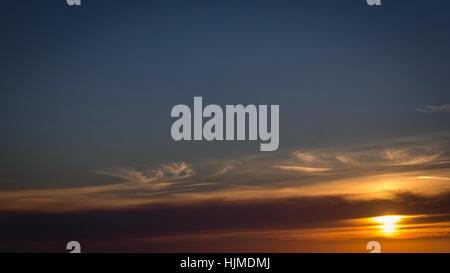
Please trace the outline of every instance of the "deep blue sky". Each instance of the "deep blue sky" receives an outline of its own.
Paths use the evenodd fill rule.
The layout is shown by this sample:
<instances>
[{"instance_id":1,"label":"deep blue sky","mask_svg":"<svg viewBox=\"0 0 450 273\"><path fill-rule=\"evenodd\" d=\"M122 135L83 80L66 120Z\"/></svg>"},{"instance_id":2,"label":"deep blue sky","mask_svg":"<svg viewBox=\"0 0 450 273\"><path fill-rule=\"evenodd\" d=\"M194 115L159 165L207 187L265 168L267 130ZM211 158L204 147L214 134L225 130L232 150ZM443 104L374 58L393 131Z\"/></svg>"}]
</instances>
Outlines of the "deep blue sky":
<instances>
[{"instance_id":1,"label":"deep blue sky","mask_svg":"<svg viewBox=\"0 0 450 273\"><path fill-rule=\"evenodd\" d=\"M174 143L170 136L170 109L177 104L191 104L194 96L203 96L205 103L226 104L279 104L281 111L280 153L296 148L330 146L359 141L369 141L389 137L448 131L449 114L416 112L417 108L429 105L442 105L450 102L450 2L445 0L413 1L384 0L382 7L368 7L364 0L256 1L210 1L82 0L83 7L68 7L63 0L5 0L0 7L0 189L68 186L102 181L94 171L111 166L144 166L163 162L204 160L211 158L223 158L258 152L259 143Z\"/></svg>"}]
</instances>

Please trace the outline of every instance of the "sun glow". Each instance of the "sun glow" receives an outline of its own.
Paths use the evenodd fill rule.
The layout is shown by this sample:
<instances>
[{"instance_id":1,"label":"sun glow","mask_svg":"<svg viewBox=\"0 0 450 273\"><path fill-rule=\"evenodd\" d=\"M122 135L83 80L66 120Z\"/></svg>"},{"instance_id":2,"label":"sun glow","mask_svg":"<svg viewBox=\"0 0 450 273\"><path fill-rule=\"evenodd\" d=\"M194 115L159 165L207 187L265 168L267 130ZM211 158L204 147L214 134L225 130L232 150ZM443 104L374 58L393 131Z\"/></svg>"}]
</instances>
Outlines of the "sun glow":
<instances>
[{"instance_id":1,"label":"sun glow","mask_svg":"<svg viewBox=\"0 0 450 273\"><path fill-rule=\"evenodd\" d=\"M386 234L391 234L395 233L398 227L398 223L404 218L404 216L396 215L391 215L387 216L383 216L375 217L373 219L374 222L381 224L380 227L381 231Z\"/></svg>"}]
</instances>

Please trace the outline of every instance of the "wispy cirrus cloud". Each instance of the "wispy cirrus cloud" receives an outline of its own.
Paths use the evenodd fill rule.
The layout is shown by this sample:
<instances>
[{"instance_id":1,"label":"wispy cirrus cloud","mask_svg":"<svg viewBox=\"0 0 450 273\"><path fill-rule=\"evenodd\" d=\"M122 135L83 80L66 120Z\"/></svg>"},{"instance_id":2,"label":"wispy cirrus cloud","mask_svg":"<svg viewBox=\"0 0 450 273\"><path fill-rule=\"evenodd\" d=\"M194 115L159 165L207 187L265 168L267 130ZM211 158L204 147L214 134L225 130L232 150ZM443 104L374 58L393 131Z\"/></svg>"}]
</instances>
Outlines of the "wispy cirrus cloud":
<instances>
[{"instance_id":1,"label":"wispy cirrus cloud","mask_svg":"<svg viewBox=\"0 0 450 273\"><path fill-rule=\"evenodd\" d=\"M383 151L383 156L387 159L389 163L393 164L404 165L417 165L431 163L439 159L441 153L438 151L428 152L430 153L423 152L419 152L409 149L397 149L387 149Z\"/></svg>"},{"instance_id":2,"label":"wispy cirrus cloud","mask_svg":"<svg viewBox=\"0 0 450 273\"><path fill-rule=\"evenodd\" d=\"M311 163L317 162L320 161L320 157L316 154L308 152L297 151L293 153L294 157L295 157L300 160L304 162Z\"/></svg>"},{"instance_id":3,"label":"wispy cirrus cloud","mask_svg":"<svg viewBox=\"0 0 450 273\"><path fill-rule=\"evenodd\" d=\"M9 191L0 192L0 210L7 210L18 211L22 210L51 211L72 211L94 209L109 209L133 206L151 203L148 198L142 198L142 196L156 196L173 192L182 191L183 185L177 185L188 179L193 177L196 173L192 166L184 162L178 163L164 164L154 168L144 170L140 170L129 168L112 168L107 170L97 171L100 174L118 178L122 181L103 185L68 188L40 189ZM196 187L196 185L190 185L190 187Z\"/></svg>"},{"instance_id":4,"label":"wispy cirrus cloud","mask_svg":"<svg viewBox=\"0 0 450 273\"><path fill-rule=\"evenodd\" d=\"M97 173L113 177L117 177L129 182L121 185L131 186L132 185L151 190L158 190L170 187L172 185L178 181L189 178L195 175L196 173L192 166L184 162L178 163L164 164L154 169L144 170L143 171L130 168L113 168L111 169L98 171Z\"/></svg>"},{"instance_id":5,"label":"wispy cirrus cloud","mask_svg":"<svg viewBox=\"0 0 450 273\"><path fill-rule=\"evenodd\" d=\"M443 105L429 105L421 108L417 108L416 111L425 113L436 112L450 112L450 104L445 104Z\"/></svg>"},{"instance_id":6,"label":"wispy cirrus cloud","mask_svg":"<svg viewBox=\"0 0 450 273\"><path fill-rule=\"evenodd\" d=\"M353 147L321 149L306 151L297 151L293 153L290 162L292 166L297 165L301 167L316 168L319 170L342 170L349 167L356 169L359 167L370 168L396 166L423 166L448 162L449 160L448 148L450 143L446 136L442 138L435 137L419 139L401 139L373 144L361 147Z\"/></svg>"},{"instance_id":7,"label":"wispy cirrus cloud","mask_svg":"<svg viewBox=\"0 0 450 273\"><path fill-rule=\"evenodd\" d=\"M7 191L0 192L0 210L9 211L77 211L81 210L126 208L159 203L187 203L217 200L263 200L304 196L334 195L370 198L386 196L400 190L405 190L422 194L437 194L450 189L448 182L450 175L450 138L448 134L439 135L403 138L357 146L353 146L296 150L284 153L270 154L260 154L229 159L204 160L196 163L195 167L185 162L164 164L150 168L115 167L101 170L96 173L112 178L108 184L68 188L38 189ZM433 179L418 179L418 177L433 177Z\"/></svg>"}]
</instances>

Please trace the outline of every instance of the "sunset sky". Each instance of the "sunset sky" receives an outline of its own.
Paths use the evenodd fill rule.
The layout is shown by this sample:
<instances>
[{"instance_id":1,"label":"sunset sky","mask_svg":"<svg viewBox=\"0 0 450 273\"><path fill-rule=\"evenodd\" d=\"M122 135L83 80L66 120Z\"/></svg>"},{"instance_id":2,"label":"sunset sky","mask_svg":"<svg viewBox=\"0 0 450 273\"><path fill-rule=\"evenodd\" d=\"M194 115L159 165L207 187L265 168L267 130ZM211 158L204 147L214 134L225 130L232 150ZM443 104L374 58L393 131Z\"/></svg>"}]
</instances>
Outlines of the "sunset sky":
<instances>
[{"instance_id":1,"label":"sunset sky","mask_svg":"<svg viewBox=\"0 0 450 273\"><path fill-rule=\"evenodd\" d=\"M365 252L368 241L380 241L383 252L450 252L450 2L445 0L383 1L382 7L369 7L365 0L255 1L206 1L82 0L82 7L70 7L62 0L5 0L0 9L0 252L64 252L67 241L80 241L84 251L105 252ZM172 106L179 104L192 105L194 96L202 96L205 104L280 105L280 148L274 152L259 152L259 141L197 141L175 142L170 135Z\"/></svg>"}]
</instances>

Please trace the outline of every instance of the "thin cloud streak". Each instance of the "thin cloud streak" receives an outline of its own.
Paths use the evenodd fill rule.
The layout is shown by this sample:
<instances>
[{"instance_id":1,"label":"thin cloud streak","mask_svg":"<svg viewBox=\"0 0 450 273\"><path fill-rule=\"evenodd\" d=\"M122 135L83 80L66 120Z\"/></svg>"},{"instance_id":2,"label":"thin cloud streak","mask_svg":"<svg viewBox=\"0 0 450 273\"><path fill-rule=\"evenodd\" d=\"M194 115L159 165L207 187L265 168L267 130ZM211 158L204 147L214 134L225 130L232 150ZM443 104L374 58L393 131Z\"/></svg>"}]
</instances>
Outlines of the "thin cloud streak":
<instances>
[{"instance_id":1,"label":"thin cloud streak","mask_svg":"<svg viewBox=\"0 0 450 273\"><path fill-rule=\"evenodd\" d=\"M450 104L445 104L443 105L429 105L422 108L415 109L417 110L415 111L426 113L433 113L446 112L450 112Z\"/></svg>"},{"instance_id":2,"label":"thin cloud streak","mask_svg":"<svg viewBox=\"0 0 450 273\"><path fill-rule=\"evenodd\" d=\"M329 168L310 167L298 166L278 165L276 166L272 166L275 168L288 171L295 171L307 173L319 173L333 170Z\"/></svg>"}]
</instances>

